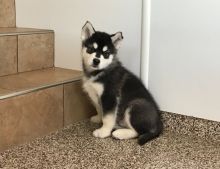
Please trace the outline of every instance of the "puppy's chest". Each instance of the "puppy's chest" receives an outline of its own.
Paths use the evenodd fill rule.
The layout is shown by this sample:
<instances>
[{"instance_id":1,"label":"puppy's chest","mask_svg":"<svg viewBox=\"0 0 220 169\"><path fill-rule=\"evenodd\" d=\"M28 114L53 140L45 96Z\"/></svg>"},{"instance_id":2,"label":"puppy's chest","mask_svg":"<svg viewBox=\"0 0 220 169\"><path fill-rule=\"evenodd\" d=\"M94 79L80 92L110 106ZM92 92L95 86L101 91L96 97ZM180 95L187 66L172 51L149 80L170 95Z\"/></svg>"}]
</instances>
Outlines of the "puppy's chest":
<instances>
[{"instance_id":1,"label":"puppy's chest","mask_svg":"<svg viewBox=\"0 0 220 169\"><path fill-rule=\"evenodd\" d=\"M85 91L86 92L87 92L89 96L94 102L98 102L98 100L101 96L103 93L104 89L104 85L101 83L93 81L95 80L91 78L90 79L86 78L83 78L83 88Z\"/></svg>"}]
</instances>

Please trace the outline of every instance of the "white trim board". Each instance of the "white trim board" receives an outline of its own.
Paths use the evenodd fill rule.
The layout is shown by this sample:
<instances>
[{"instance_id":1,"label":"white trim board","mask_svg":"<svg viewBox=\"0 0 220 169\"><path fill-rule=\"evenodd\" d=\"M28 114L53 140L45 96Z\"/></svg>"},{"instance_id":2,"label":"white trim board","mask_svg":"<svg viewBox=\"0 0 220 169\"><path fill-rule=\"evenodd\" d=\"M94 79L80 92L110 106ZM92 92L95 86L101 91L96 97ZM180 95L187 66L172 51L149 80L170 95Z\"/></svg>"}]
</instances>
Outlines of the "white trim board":
<instances>
[{"instance_id":1,"label":"white trim board","mask_svg":"<svg viewBox=\"0 0 220 169\"><path fill-rule=\"evenodd\" d=\"M148 87L149 73L149 60L150 42L150 27L151 9L151 0L142 0L142 39L141 56L141 61L140 65L141 71L140 69L141 74L141 78L146 87Z\"/></svg>"}]
</instances>

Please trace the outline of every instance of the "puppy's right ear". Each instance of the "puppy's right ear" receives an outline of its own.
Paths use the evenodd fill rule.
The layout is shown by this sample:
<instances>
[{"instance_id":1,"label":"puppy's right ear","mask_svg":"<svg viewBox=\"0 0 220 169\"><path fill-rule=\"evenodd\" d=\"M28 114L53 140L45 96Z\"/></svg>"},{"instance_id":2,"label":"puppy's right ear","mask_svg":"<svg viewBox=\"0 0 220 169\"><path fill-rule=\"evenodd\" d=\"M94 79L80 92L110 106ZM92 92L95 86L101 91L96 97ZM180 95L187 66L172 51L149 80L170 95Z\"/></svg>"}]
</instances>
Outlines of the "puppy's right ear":
<instances>
[{"instance_id":1,"label":"puppy's right ear","mask_svg":"<svg viewBox=\"0 0 220 169\"><path fill-rule=\"evenodd\" d=\"M122 43L123 37L122 32L118 32L112 35L111 36L112 41L116 49L119 49L120 47L121 41Z\"/></svg>"},{"instance_id":2,"label":"puppy's right ear","mask_svg":"<svg viewBox=\"0 0 220 169\"><path fill-rule=\"evenodd\" d=\"M81 36L81 40L83 41L87 39L92 36L93 33L94 35L95 31L95 30L92 25L88 20L83 27L82 29Z\"/></svg>"}]
</instances>

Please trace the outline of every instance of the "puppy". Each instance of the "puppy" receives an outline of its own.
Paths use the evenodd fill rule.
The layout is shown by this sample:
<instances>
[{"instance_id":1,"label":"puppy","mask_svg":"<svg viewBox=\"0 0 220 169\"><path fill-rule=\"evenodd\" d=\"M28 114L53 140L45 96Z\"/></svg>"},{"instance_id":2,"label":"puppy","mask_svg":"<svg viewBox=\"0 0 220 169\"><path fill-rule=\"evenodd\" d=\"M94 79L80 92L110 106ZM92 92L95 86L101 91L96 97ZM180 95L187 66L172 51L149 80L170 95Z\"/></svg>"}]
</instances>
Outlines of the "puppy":
<instances>
[{"instance_id":1,"label":"puppy","mask_svg":"<svg viewBox=\"0 0 220 169\"><path fill-rule=\"evenodd\" d=\"M96 31L90 22L87 21L83 27L81 35L82 43L82 61L84 74L83 81L83 88L90 98L97 111L97 115L92 117L90 121L97 123L102 123L102 127L94 131L93 134L95 137L104 138L111 136L117 139L129 139L138 137L138 142L141 146L148 141L158 136L161 132L163 127L157 105L152 96L139 79L133 74L125 68L117 58L117 52L123 39L122 33L118 32L114 34L110 34L103 32Z\"/></svg>"}]
</instances>

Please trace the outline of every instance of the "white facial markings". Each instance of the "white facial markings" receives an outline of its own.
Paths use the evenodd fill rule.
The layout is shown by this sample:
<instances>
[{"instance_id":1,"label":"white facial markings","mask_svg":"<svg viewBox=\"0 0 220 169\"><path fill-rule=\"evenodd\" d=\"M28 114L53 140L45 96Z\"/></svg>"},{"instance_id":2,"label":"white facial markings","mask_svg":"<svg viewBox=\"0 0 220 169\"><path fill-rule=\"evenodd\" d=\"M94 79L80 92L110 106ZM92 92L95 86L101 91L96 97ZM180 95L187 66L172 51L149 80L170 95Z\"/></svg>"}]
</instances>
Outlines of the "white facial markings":
<instances>
[{"instance_id":1,"label":"white facial markings","mask_svg":"<svg viewBox=\"0 0 220 169\"><path fill-rule=\"evenodd\" d=\"M103 69L110 65L112 63L114 56L113 54L109 55L109 57L108 58L104 58L104 56L102 55L100 55L100 58L98 58L100 61L99 65L96 67L93 66L93 61L96 57L97 59L96 55L97 53L95 52L91 54L87 53L87 49L88 48L84 47L82 49L82 54L84 65L88 71L99 70L99 69Z\"/></svg>"},{"instance_id":2,"label":"white facial markings","mask_svg":"<svg viewBox=\"0 0 220 169\"><path fill-rule=\"evenodd\" d=\"M103 47L103 52L107 51L108 49L108 47L106 46Z\"/></svg>"},{"instance_id":3,"label":"white facial markings","mask_svg":"<svg viewBox=\"0 0 220 169\"><path fill-rule=\"evenodd\" d=\"M96 50L98 48L98 44L94 42L93 45L93 46Z\"/></svg>"},{"instance_id":4,"label":"white facial markings","mask_svg":"<svg viewBox=\"0 0 220 169\"><path fill-rule=\"evenodd\" d=\"M113 57L113 55L109 55L109 58L107 59L105 59L103 55L101 55L100 60L99 69L101 69L105 68L112 63Z\"/></svg>"},{"instance_id":5,"label":"white facial markings","mask_svg":"<svg viewBox=\"0 0 220 169\"><path fill-rule=\"evenodd\" d=\"M87 48L85 46L82 50L82 55L84 64L89 72L90 71L94 70L93 66L92 68L93 63L93 59L96 58L96 52L95 52L91 54L90 54L86 52Z\"/></svg>"}]
</instances>

